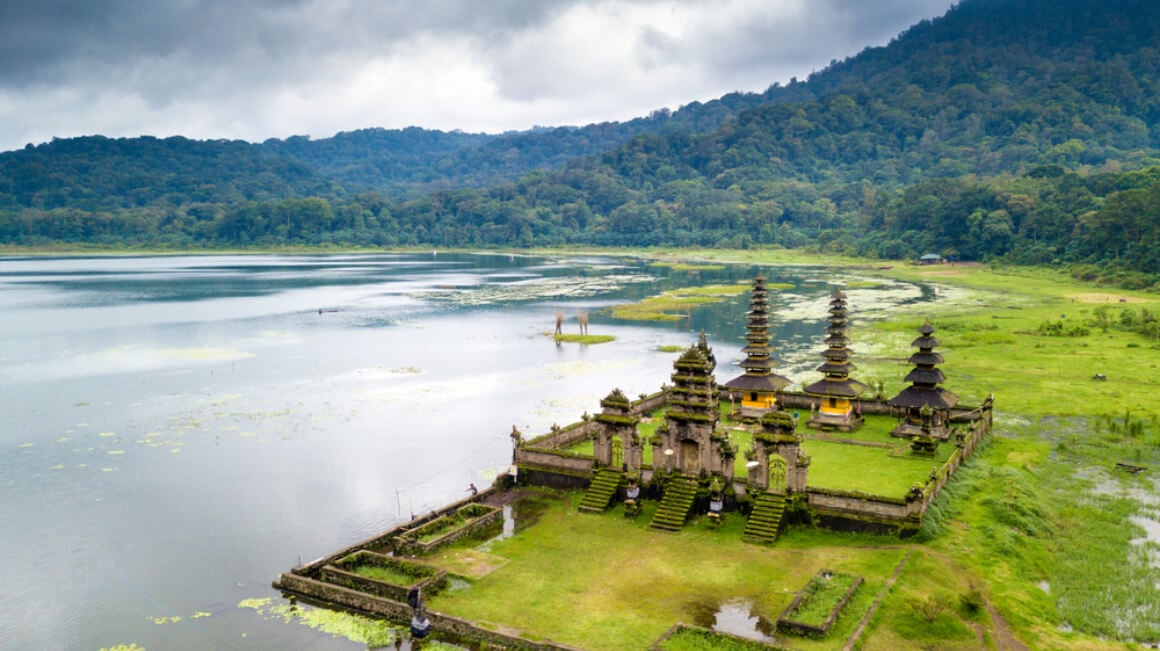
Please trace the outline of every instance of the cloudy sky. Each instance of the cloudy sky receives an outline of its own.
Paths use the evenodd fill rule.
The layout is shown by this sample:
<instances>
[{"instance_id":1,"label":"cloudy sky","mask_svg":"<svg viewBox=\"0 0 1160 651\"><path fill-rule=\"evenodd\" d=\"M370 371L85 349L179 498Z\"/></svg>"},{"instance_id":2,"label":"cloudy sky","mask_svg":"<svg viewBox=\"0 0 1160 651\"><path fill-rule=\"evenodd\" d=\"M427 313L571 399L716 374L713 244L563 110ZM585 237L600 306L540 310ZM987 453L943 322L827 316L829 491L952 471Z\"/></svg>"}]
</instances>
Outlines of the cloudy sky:
<instances>
[{"instance_id":1,"label":"cloudy sky","mask_svg":"<svg viewBox=\"0 0 1160 651\"><path fill-rule=\"evenodd\" d=\"M732 91L762 91L772 83L806 75L867 46L883 44L912 23L943 14L954 2L945 0L0 0L0 151L76 135L136 136L142 134L256 140L302 134L322 139L340 131L376 126L395 129L408 126L488 132L629 119L656 109L711 99Z\"/></svg>"}]
</instances>

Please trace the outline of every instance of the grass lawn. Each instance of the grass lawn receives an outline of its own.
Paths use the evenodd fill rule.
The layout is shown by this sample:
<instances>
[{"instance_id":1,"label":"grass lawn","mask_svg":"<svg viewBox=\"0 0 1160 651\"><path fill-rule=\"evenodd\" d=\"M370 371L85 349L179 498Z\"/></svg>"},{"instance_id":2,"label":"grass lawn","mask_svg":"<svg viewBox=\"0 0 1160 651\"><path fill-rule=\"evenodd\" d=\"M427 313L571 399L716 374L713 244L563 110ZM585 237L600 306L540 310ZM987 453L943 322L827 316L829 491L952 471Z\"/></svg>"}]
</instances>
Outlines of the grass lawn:
<instances>
[{"instance_id":1,"label":"grass lawn","mask_svg":"<svg viewBox=\"0 0 1160 651\"><path fill-rule=\"evenodd\" d=\"M949 456L955 448L951 443L940 444L936 457L924 457L911 454L907 443L899 443L899 449L889 449L852 445L820 440L808 440L803 443L803 449L812 459L809 470L808 483L810 487L838 489L897 498L903 498L913 483L925 483L932 469L937 469Z\"/></svg>"},{"instance_id":2,"label":"grass lawn","mask_svg":"<svg viewBox=\"0 0 1160 651\"><path fill-rule=\"evenodd\" d=\"M382 581L399 586L409 586L417 582L421 577L410 574L408 574L388 566L372 565L367 564L354 567L351 571L356 574L372 579Z\"/></svg>"},{"instance_id":3,"label":"grass lawn","mask_svg":"<svg viewBox=\"0 0 1160 651\"><path fill-rule=\"evenodd\" d=\"M815 645L803 640L802 648L833 648L833 641L848 636L905 552L905 546L890 538L836 535L805 530L785 536L774 548L741 543L744 518L728 515L721 529L713 529L696 519L677 534L654 532L647 528L656 503L646 503L645 511L637 520L627 520L616 507L601 515L582 514L576 509L581 493L568 493L544 512L536 524L513 537L490 544L490 554L511 561L487 575L470 581L468 587L448 591L430 599L432 609L496 626L515 627L534 637L549 638L593 650L645 649L676 622L712 626L712 615L721 604L738 600L749 602L754 613L772 622L821 568L865 576L867 599L855 599L825 644Z\"/></svg>"}]
</instances>

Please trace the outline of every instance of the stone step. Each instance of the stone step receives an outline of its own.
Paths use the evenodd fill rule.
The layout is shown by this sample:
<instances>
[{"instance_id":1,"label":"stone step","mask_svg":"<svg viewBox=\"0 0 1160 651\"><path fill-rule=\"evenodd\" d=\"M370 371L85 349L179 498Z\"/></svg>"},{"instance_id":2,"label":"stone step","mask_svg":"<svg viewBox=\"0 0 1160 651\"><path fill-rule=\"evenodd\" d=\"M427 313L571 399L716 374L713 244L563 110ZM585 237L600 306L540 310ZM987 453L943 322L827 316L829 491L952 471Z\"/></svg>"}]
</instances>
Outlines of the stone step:
<instances>
[{"instance_id":1,"label":"stone step","mask_svg":"<svg viewBox=\"0 0 1160 651\"><path fill-rule=\"evenodd\" d=\"M678 477L672 479L667 486L661 503L650 524L650 528L665 531L676 531L683 527L695 498L697 486L694 480L690 478Z\"/></svg>"},{"instance_id":2,"label":"stone step","mask_svg":"<svg viewBox=\"0 0 1160 651\"><path fill-rule=\"evenodd\" d=\"M757 497L743 533L743 541L761 544L776 542L785 508L783 495L772 493L765 493Z\"/></svg>"},{"instance_id":3,"label":"stone step","mask_svg":"<svg viewBox=\"0 0 1160 651\"><path fill-rule=\"evenodd\" d=\"M607 509L612 499L618 490L624 475L617 471L603 469L597 470L578 508L582 512L600 513Z\"/></svg>"}]
</instances>

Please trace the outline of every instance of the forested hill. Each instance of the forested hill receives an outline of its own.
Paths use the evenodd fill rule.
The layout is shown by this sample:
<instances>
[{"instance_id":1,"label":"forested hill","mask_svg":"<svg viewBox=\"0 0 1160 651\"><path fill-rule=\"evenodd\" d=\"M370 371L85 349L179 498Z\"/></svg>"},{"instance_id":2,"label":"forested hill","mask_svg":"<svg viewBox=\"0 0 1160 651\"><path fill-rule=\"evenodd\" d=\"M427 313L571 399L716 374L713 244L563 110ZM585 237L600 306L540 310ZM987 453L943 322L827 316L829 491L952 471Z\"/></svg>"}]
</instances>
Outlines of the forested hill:
<instances>
[{"instance_id":1,"label":"forested hill","mask_svg":"<svg viewBox=\"0 0 1160 651\"><path fill-rule=\"evenodd\" d=\"M941 18L916 24L885 47L872 48L799 81L757 94L740 93L627 122L491 136L411 130L353 132L318 141L296 138L259 144L178 142L174 145L219 148L216 155L178 154L109 193L92 191L112 171L102 155L58 155L72 140L0 155L0 241L31 243L74 239L208 245L332 242L479 246L552 244L802 246L896 258L932 251L972 259L1005 256L1029 262L1088 262L1160 274L1160 175L1149 167L1160 161L1160 3L1137 0L964 0ZM1110 227L1132 233L1135 241L1110 248L1100 234Z\"/></svg>"},{"instance_id":2,"label":"forested hill","mask_svg":"<svg viewBox=\"0 0 1160 651\"><path fill-rule=\"evenodd\" d=\"M152 205L177 206L194 203L320 196L331 198L373 191L393 200L412 198L437 190L486 187L517 179L536 169L561 167L567 161L618 147L641 133L712 131L745 109L766 101L759 94L735 93L710 102L690 104L676 111L658 110L648 116L621 123L608 122L578 127L537 128L529 131L491 135L421 129L362 129L320 139L297 136L255 144L228 140L197 141L181 137L112 138L93 136L63 139L0 154L0 206L48 209L118 210Z\"/></svg>"}]
</instances>

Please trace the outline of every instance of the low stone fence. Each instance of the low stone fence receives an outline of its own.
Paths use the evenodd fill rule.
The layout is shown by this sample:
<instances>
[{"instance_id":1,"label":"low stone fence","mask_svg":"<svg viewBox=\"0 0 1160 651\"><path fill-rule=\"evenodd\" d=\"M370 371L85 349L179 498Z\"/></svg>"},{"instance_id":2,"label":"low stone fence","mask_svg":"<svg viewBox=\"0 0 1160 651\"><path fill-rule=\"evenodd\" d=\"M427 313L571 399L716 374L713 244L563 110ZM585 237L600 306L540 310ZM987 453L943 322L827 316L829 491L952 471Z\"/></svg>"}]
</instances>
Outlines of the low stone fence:
<instances>
[{"instance_id":1,"label":"low stone fence","mask_svg":"<svg viewBox=\"0 0 1160 651\"><path fill-rule=\"evenodd\" d=\"M863 582L863 578L859 576L852 577L854 580L846 591L836 602L820 625L814 625L794 619L797 610L804 605L812 598L817 598L817 590L811 590L811 586L828 580L833 573L829 570L823 569L816 574L807 585L780 615L777 621L777 630L792 632L803 635L820 637L825 635L834 624L838 616Z\"/></svg>"},{"instance_id":2,"label":"low stone fence","mask_svg":"<svg viewBox=\"0 0 1160 651\"><path fill-rule=\"evenodd\" d=\"M599 425L595 420L581 420L561 428L554 425L552 431L524 442L520 447L526 446L537 449L553 449L562 450L572 446L595 435Z\"/></svg>"},{"instance_id":3,"label":"low stone fence","mask_svg":"<svg viewBox=\"0 0 1160 651\"><path fill-rule=\"evenodd\" d=\"M428 595L436 593L447 584L447 571L364 550L341 559L334 565L323 566L318 575L322 581L398 601L405 602L411 589L418 588ZM389 582L385 580L372 578L357 573L356 568L367 565L386 568L409 579L405 584Z\"/></svg>"},{"instance_id":4,"label":"low stone fence","mask_svg":"<svg viewBox=\"0 0 1160 651\"><path fill-rule=\"evenodd\" d=\"M411 622L412 610L406 603L399 602L291 573L284 573L272 586L281 591L303 597L309 600L403 623ZM434 630L449 634L466 642L477 641L523 651L583 651L578 648L546 640L539 641L478 627L470 621L428 610L427 615Z\"/></svg>"},{"instance_id":5,"label":"low stone fence","mask_svg":"<svg viewBox=\"0 0 1160 651\"><path fill-rule=\"evenodd\" d=\"M838 529L866 530L886 533L892 530L904 536L917 532L925 511L961 464L971 455L979 443L991 431L993 411L993 398L989 397L979 408L961 410L958 418L970 418L966 433L955 443L957 447L940 467L934 471L920 490L914 488L905 498L898 498L807 487L808 502L812 512L824 525Z\"/></svg>"},{"instance_id":6,"label":"low stone fence","mask_svg":"<svg viewBox=\"0 0 1160 651\"><path fill-rule=\"evenodd\" d=\"M667 391L662 390L649 395L642 394L640 399L632 403L631 408L631 413L635 416L643 416L667 405L668 399L668 395Z\"/></svg>"},{"instance_id":7,"label":"low stone fence","mask_svg":"<svg viewBox=\"0 0 1160 651\"><path fill-rule=\"evenodd\" d=\"M462 499L440 509L417 517L410 521L357 543L334 553L293 569L292 572L303 576L316 574L323 567L329 564L333 565L338 561L356 552L363 550L374 550L394 549L391 540L407 529L412 529L464 507L482 500L498 491L494 485L482 490L476 495Z\"/></svg>"},{"instance_id":8,"label":"low stone fence","mask_svg":"<svg viewBox=\"0 0 1160 651\"><path fill-rule=\"evenodd\" d=\"M502 511L498 508L472 502L455 511L448 512L415 528L404 529L391 539L392 544L395 552L410 555L423 555L488 528L502 519Z\"/></svg>"}]
</instances>

